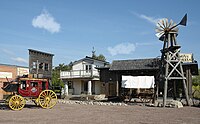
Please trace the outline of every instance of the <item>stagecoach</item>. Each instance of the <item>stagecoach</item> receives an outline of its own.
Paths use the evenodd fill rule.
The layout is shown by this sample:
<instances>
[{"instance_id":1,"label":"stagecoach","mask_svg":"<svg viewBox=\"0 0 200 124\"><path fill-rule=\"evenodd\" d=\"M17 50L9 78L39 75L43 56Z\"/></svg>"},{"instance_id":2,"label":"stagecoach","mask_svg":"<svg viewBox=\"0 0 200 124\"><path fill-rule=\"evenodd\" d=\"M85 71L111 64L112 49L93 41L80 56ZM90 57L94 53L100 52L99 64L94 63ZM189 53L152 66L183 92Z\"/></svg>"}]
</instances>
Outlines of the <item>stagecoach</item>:
<instances>
[{"instance_id":1,"label":"stagecoach","mask_svg":"<svg viewBox=\"0 0 200 124\"><path fill-rule=\"evenodd\" d=\"M8 81L6 86L1 88L5 91L11 94L5 99L5 101L12 110L20 110L25 106L26 102L26 101L30 100L34 102L37 106L41 106L43 108L51 108L55 106L57 102L57 96L54 91L50 90L49 87L49 83L48 79L33 78L29 76L26 76L18 78L17 77L16 81L9 82Z\"/></svg>"}]
</instances>

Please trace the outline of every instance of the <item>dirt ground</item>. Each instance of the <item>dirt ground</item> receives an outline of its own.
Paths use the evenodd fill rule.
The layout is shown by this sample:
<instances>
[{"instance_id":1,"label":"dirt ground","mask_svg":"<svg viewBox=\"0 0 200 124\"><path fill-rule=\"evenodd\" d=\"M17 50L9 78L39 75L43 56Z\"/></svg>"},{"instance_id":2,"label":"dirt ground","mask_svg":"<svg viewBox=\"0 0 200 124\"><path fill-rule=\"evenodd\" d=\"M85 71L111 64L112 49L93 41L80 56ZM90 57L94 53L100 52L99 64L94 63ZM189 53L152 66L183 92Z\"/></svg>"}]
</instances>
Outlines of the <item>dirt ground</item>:
<instances>
[{"instance_id":1,"label":"dirt ground","mask_svg":"<svg viewBox=\"0 0 200 124\"><path fill-rule=\"evenodd\" d=\"M27 105L20 111L13 111L7 108L3 105L0 105L1 109L0 110L0 124L170 124L200 124L200 107L194 107L172 108L164 108L150 107L134 105L130 106L109 106L87 105L80 105L76 104L74 105L64 104L58 103L54 108L50 109L43 109L39 107L32 105Z\"/></svg>"}]
</instances>

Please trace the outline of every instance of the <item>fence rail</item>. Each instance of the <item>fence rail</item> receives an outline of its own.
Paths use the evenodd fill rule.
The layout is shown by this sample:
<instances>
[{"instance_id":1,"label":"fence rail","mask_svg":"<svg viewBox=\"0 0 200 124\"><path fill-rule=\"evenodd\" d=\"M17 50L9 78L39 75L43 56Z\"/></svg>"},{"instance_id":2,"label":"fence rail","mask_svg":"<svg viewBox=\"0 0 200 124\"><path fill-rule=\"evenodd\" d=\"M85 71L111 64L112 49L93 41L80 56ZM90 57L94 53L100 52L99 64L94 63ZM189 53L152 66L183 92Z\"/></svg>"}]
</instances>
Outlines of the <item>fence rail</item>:
<instances>
[{"instance_id":1,"label":"fence rail","mask_svg":"<svg viewBox=\"0 0 200 124\"><path fill-rule=\"evenodd\" d=\"M60 74L60 78L79 78L94 77L99 77L99 72L96 70L72 70L70 71L61 71Z\"/></svg>"}]
</instances>

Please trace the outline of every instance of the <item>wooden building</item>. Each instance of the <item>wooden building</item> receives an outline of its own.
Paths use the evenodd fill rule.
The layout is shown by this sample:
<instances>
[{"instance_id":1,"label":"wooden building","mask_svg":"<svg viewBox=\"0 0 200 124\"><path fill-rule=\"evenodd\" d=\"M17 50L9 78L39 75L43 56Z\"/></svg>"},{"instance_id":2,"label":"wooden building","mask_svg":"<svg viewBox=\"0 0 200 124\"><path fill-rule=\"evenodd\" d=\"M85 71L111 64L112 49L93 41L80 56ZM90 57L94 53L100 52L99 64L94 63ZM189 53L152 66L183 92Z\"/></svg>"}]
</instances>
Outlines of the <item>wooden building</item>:
<instances>
[{"instance_id":1,"label":"wooden building","mask_svg":"<svg viewBox=\"0 0 200 124\"><path fill-rule=\"evenodd\" d=\"M31 49L29 49L29 64L30 74L34 74L32 75L36 78L46 78L51 79L52 73L52 60L54 55L52 54L39 51Z\"/></svg>"},{"instance_id":2,"label":"wooden building","mask_svg":"<svg viewBox=\"0 0 200 124\"><path fill-rule=\"evenodd\" d=\"M138 76L154 76L155 80L154 93L154 99L156 99L160 94L162 97L163 89L163 82L159 80L160 68L160 58L152 58L148 59L143 59L123 60L114 60L110 66L102 67L97 68L100 70L100 81L105 83L107 86L107 91L106 96L110 96L109 92L111 91L109 90L115 91L115 96L119 96L119 97L123 95L123 92L124 88L122 88L122 77L123 75ZM184 72L187 79L187 87L189 92L189 96L192 97L192 75L198 75L198 66L197 62L193 62L191 63L184 63L183 66ZM114 89L112 89L111 90L110 85L113 85L114 83ZM176 88L183 88L180 86Z\"/></svg>"}]
</instances>

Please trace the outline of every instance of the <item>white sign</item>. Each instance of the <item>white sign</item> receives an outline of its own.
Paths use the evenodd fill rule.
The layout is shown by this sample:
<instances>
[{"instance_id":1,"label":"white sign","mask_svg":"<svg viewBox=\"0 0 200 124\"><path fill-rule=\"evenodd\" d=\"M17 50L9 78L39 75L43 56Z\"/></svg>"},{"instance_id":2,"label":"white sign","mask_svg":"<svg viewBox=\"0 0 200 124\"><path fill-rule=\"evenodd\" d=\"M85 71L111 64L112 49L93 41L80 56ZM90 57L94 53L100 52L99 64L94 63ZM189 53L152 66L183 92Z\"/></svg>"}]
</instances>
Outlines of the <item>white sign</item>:
<instances>
[{"instance_id":1,"label":"white sign","mask_svg":"<svg viewBox=\"0 0 200 124\"><path fill-rule=\"evenodd\" d=\"M12 78L12 72L0 72L0 78L7 78L5 77L9 78Z\"/></svg>"},{"instance_id":2,"label":"white sign","mask_svg":"<svg viewBox=\"0 0 200 124\"><path fill-rule=\"evenodd\" d=\"M20 76L26 75L29 74L29 69L28 68L24 68L20 67L21 68L17 68L17 75Z\"/></svg>"},{"instance_id":3,"label":"white sign","mask_svg":"<svg viewBox=\"0 0 200 124\"><path fill-rule=\"evenodd\" d=\"M180 53L180 58L182 62L189 62L189 63L193 62L193 54L190 54Z\"/></svg>"}]
</instances>

